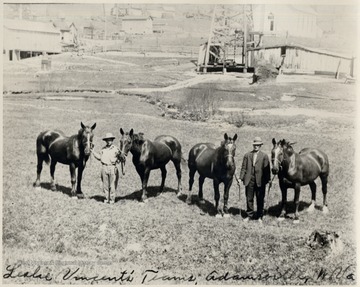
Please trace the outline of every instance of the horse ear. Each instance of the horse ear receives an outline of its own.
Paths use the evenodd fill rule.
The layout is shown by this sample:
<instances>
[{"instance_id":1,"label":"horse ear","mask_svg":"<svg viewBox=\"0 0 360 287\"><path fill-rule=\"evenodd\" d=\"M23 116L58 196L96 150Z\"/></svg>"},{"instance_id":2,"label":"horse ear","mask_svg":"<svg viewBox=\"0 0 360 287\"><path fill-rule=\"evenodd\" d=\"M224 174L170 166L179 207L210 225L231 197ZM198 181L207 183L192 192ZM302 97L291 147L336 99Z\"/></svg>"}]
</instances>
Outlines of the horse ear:
<instances>
[{"instance_id":1,"label":"horse ear","mask_svg":"<svg viewBox=\"0 0 360 287\"><path fill-rule=\"evenodd\" d=\"M272 140L272 144L275 146L276 145L276 141L274 137Z\"/></svg>"},{"instance_id":2,"label":"horse ear","mask_svg":"<svg viewBox=\"0 0 360 287\"><path fill-rule=\"evenodd\" d=\"M91 128L91 130L94 130L96 127L96 123L94 123L94 124Z\"/></svg>"},{"instance_id":3,"label":"horse ear","mask_svg":"<svg viewBox=\"0 0 360 287\"><path fill-rule=\"evenodd\" d=\"M134 132L132 128L129 133L130 137L132 137Z\"/></svg>"},{"instance_id":4,"label":"horse ear","mask_svg":"<svg viewBox=\"0 0 360 287\"><path fill-rule=\"evenodd\" d=\"M224 135L224 139L227 141L228 140L228 136L226 132Z\"/></svg>"},{"instance_id":5,"label":"horse ear","mask_svg":"<svg viewBox=\"0 0 360 287\"><path fill-rule=\"evenodd\" d=\"M291 146L297 143L295 142L289 142L288 144Z\"/></svg>"},{"instance_id":6,"label":"horse ear","mask_svg":"<svg viewBox=\"0 0 360 287\"><path fill-rule=\"evenodd\" d=\"M82 129L85 129L85 126L82 121L81 124Z\"/></svg>"},{"instance_id":7,"label":"horse ear","mask_svg":"<svg viewBox=\"0 0 360 287\"><path fill-rule=\"evenodd\" d=\"M283 138L280 142L282 147L283 146L286 144L286 140L284 139Z\"/></svg>"},{"instance_id":8,"label":"horse ear","mask_svg":"<svg viewBox=\"0 0 360 287\"><path fill-rule=\"evenodd\" d=\"M236 141L237 138L237 134L235 134L233 138L233 141Z\"/></svg>"},{"instance_id":9,"label":"horse ear","mask_svg":"<svg viewBox=\"0 0 360 287\"><path fill-rule=\"evenodd\" d=\"M122 128L120 128L120 134L123 135L124 135L124 132Z\"/></svg>"}]
</instances>

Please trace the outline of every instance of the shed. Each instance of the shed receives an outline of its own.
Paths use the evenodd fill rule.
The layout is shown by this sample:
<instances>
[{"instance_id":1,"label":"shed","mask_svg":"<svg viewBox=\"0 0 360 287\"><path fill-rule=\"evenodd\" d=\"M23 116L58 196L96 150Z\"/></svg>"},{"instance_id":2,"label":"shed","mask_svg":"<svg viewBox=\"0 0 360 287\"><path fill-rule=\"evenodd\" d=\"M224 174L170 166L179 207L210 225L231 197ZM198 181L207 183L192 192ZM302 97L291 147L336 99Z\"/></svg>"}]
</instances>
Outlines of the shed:
<instances>
[{"instance_id":1,"label":"shed","mask_svg":"<svg viewBox=\"0 0 360 287\"><path fill-rule=\"evenodd\" d=\"M252 48L248 50L249 55L249 66L255 66L255 61L264 60L272 64L277 67L281 68L281 71L285 73L304 73L327 74L331 74L342 73L348 75L354 76L356 62L354 57L350 56L318 49L310 48L298 45L283 45L279 46L263 47Z\"/></svg>"},{"instance_id":2,"label":"shed","mask_svg":"<svg viewBox=\"0 0 360 287\"><path fill-rule=\"evenodd\" d=\"M60 31L55 28L52 23L48 22L48 23L22 20L4 19L4 29L3 57L4 61L9 61L18 60L42 54L44 52L50 54L61 53L60 36Z\"/></svg>"}]
</instances>

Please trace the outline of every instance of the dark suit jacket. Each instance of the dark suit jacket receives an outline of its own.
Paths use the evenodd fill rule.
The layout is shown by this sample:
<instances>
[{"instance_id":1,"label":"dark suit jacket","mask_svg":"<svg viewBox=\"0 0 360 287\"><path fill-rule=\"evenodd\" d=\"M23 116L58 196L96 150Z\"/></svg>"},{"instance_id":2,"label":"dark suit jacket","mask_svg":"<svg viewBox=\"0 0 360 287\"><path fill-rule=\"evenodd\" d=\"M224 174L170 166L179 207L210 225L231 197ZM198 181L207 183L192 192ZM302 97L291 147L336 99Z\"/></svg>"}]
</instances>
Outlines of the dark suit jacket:
<instances>
[{"instance_id":1,"label":"dark suit jacket","mask_svg":"<svg viewBox=\"0 0 360 287\"><path fill-rule=\"evenodd\" d=\"M270 180L270 167L268 155L259 150L257 157L255 165L255 174L256 184L258 187L265 186ZM251 174L254 168L253 163L253 151L252 151L245 154L243 159L242 166L240 174L240 178L243 182L246 187L249 183L251 178Z\"/></svg>"}]
</instances>

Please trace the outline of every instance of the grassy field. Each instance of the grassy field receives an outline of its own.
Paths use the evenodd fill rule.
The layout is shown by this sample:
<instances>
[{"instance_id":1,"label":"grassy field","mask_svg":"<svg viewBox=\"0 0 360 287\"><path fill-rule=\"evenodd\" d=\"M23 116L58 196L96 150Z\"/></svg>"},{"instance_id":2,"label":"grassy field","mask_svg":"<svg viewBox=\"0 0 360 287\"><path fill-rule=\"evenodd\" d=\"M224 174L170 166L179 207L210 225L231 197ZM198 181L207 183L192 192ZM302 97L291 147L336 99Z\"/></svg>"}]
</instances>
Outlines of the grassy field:
<instances>
[{"instance_id":1,"label":"grassy field","mask_svg":"<svg viewBox=\"0 0 360 287\"><path fill-rule=\"evenodd\" d=\"M169 119L162 116L158 107L147 103L137 96L112 93L50 93L6 94L3 101L4 126L3 165L3 283L42 283L87 284L91 283L168 284L356 284L356 243L354 229L354 143L355 91L352 85L328 84L275 84L243 87L215 82L214 92L222 97L221 107L252 107L260 110L295 107L338 114L339 118L323 117L315 115L252 115L252 121L238 128L218 118L205 123ZM41 191L32 187L36 174L35 140L38 133L46 129L60 129L69 135L77 132L81 121L88 124L97 123L94 141L96 151L104 145L100 138L111 130L119 139L119 128L145 133L145 137L151 139L160 134L171 134L181 142L185 159L191 147L198 142L212 142L219 145L225 132L238 135L236 156L237 174L245 151L250 150L253 137L260 135L265 143L262 150L270 154L272 138L285 138L298 142L295 146L297 151L304 147L319 147L328 154L330 163L328 202L330 213L326 215L321 212L322 194L318 190L317 197L318 208L311 215L305 211L310 202L310 189L303 186L300 199L300 223L296 225L292 222L294 207L292 203L293 191L289 191L289 218L280 223L276 219L279 209L280 191L276 180L267 199L268 213L262 226L255 222L243 223L240 210L245 208L244 186L239 197L236 184L231 187L229 202L231 217L219 219L214 217L212 181L206 180L204 186L205 205L196 204L197 182L194 187L193 205L186 205L188 178L188 167L183 163L183 193L178 199L175 194L177 180L174 167L169 164L165 193L157 194L160 183L160 171L152 171L149 182L150 199L145 205L138 202L141 183L128 155L125 175L121 177L115 205L102 204L100 163L91 158L85 171L82 185L86 199L76 201L70 197L70 179L68 166L58 165L56 172L57 192L50 191L50 178L48 165L43 168ZM339 254L325 254L324 250L312 250L305 244L313 230L334 231L340 234L345 249ZM162 73L149 72L138 76L146 86L171 84L160 80ZM180 101L188 93L185 89L157 95L170 102ZM279 101L281 93L293 93L297 88L297 99L291 103ZM6 74L3 85L16 87ZM100 79L88 79L95 88ZM187 79L181 71L177 71L179 79ZM67 70L66 76L69 80L75 75ZM201 84L192 89L204 89ZM272 100L260 100L269 95ZM26 79L26 72L20 75Z\"/></svg>"}]
</instances>

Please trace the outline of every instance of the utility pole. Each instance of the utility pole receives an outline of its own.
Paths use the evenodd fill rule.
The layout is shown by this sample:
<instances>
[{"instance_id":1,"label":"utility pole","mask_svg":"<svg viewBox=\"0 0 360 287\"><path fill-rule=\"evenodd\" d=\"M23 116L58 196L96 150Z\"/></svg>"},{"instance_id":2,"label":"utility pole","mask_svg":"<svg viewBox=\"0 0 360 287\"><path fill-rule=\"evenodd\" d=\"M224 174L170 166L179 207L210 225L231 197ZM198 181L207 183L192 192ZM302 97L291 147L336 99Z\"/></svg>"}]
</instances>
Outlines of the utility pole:
<instances>
[{"instance_id":1,"label":"utility pole","mask_svg":"<svg viewBox=\"0 0 360 287\"><path fill-rule=\"evenodd\" d=\"M244 4L243 7L244 26L243 30L244 34L243 48L243 52L244 66L243 73L247 73L248 63L247 58L248 60L247 53L247 19L246 8L246 4Z\"/></svg>"},{"instance_id":2,"label":"utility pole","mask_svg":"<svg viewBox=\"0 0 360 287\"><path fill-rule=\"evenodd\" d=\"M212 19L210 31L208 39L206 51L205 58L205 63L204 70L203 70L206 74L207 70L207 67L209 59L210 51L211 42L212 38L213 31L215 19L216 7L216 5L215 5L213 10L213 14Z\"/></svg>"},{"instance_id":3,"label":"utility pole","mask_svg":"<svg viewBox=\"0 0 360 287\"><path fill-rule=\"evenodd\" d=\"M104 24L104 37L105 43L104 41L103 51L106 52L106 45L105 41L106 43L107 31L107 22L105 8L105 4L103 4L104 20L105 21Z\"/></svg>"}]
</instances>

